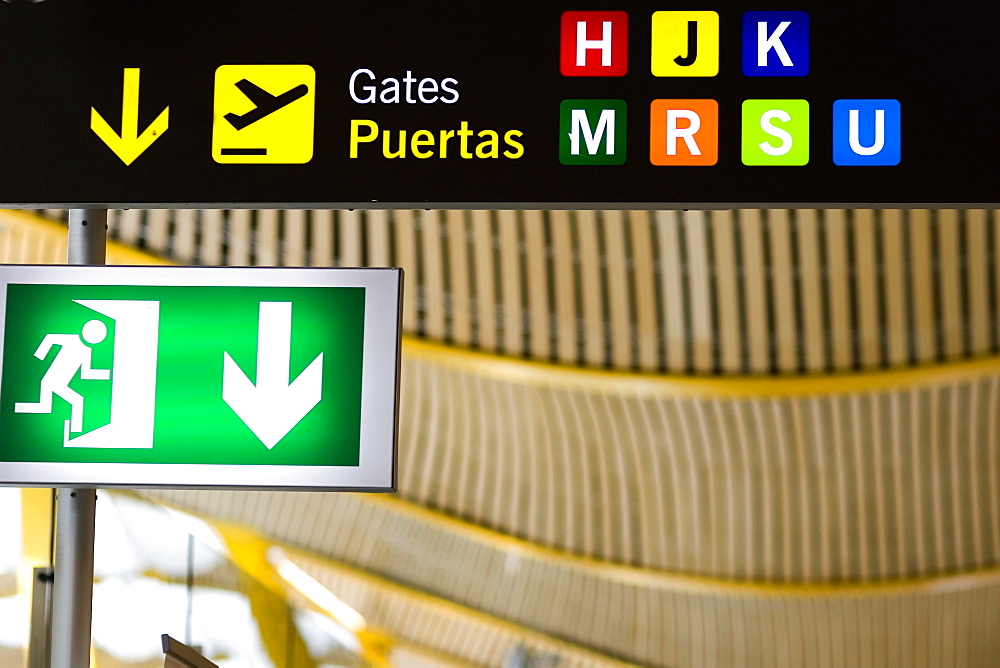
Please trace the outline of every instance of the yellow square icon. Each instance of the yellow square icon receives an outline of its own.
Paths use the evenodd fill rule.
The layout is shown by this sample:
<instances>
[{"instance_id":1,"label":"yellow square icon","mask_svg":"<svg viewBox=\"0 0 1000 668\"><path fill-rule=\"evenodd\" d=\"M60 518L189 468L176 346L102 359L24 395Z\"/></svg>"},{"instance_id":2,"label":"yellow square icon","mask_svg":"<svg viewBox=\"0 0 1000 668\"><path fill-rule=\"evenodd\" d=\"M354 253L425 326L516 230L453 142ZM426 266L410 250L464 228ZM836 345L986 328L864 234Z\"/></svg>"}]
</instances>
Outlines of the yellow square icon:
<instances>
[{"instance_id":1,"label":"yellow square icon","mask_svg":"<svg viewBox=\"0 0 1000 668\"><path fill-rule=\"evenodd\" d=\"M315 71L310 65L224 65L217 68L215 78L212 153L215 162L229 164L302 164L310 161L313 154L315 109Z\"/></svg>"},{"instance_id":2,"label":"yellow square icon","mask_svg":"<svg viewBox=\"0 0 1000 668\"><path fill-rule=\"evenodd\" d=\"M712 77L719 73L719 15L713 11L657 11L652 14L652 42L651 73L658 77Z\"/></svg>"}]
</instances>

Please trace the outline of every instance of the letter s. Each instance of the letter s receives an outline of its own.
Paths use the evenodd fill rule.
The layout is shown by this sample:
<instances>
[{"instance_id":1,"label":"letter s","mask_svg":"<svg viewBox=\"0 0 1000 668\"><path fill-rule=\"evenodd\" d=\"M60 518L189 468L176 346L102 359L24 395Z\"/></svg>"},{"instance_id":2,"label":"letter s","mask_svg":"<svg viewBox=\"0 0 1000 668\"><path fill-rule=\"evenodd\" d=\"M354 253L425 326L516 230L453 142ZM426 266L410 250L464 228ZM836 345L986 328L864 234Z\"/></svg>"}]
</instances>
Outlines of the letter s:
<instances>
[{"instance_id":1,"label":"letter s","mask_svg":"<svg viewBox=\"0 0 1000 668\"><path fill-rule=\"evenodd\" d=\"M765 153L771 156L780 156L785 155L792 150L793 139L791 134L784 129L774 126L771 122L776 119L785 122L791 121L791 116L786 112L782 110L769 110L762 115L760 119L760 127L766 133L780 139L782 143L777 147L772 146L770 142L763 142L759 144L759 148Z\"/></svg>"},{"instance_id":2,"label":"letter s","mask_svg":"<svg viewBox=\"0 0 1000 668\"><path fill-rule=\"evenodd\" d=\"M457 89L448 84L458 85L458 81L455 79L450 77L442 80L440 85L441 89L444 93L450 94L450 98L443 95L440 96L440 101L447 104L452 104L458 101L459 97L459 93Z\"/></svg>"},{"instance_id":3,"label":"letter s","mask_svg":"<svg viewBox=\"0 0 1000 668\"><path fill-rule=\"evenodd\" d=\"M516 159L521 158L524 154L524 146L516 139L523 136L523 132L519 130L510 130L505 133L504 138L505 142L509 148L514 150L504 150L504 156L510 159Z\"/></svg>"}]
</instances>

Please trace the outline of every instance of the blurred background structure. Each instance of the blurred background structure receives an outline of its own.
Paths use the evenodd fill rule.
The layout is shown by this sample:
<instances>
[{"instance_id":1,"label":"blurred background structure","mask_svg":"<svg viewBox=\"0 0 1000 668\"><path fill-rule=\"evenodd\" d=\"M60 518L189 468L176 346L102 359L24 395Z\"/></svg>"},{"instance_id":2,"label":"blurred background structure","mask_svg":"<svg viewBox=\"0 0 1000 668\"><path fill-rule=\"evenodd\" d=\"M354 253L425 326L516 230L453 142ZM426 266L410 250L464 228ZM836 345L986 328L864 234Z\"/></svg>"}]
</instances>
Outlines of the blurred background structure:
<instances>
[{"instance_id":1,"label":"blurred background structure","mask_svg":"<svg viewBox=\"0 0 1000 668\"><path fill-rule=\"evenodd\" d=\"M1000 214L989 210L473 211L132 210L111 212L109 263L259 266L401 266L406 269L398 492L394 495L186 491L99 493L93 664L100 668L162 665L160 633L197 647L220 666L307 666L983 666L1000 664L1000 312ZM29 569L48 563L51 499L48 490L0 490L0 665L19 666L25 652ZM61 263L65 261L64 211L0 212L0 262Z\"/></svg>"}]
</instances>

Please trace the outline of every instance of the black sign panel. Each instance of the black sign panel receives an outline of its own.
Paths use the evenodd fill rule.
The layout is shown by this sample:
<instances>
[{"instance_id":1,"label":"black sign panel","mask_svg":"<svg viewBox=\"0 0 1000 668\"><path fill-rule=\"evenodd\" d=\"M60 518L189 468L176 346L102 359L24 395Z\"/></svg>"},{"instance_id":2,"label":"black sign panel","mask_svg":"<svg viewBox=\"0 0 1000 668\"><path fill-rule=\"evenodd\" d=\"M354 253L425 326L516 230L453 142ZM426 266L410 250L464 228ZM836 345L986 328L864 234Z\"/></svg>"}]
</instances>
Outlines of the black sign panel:
<instances>
[{"instance_id":1,"label":"black sign panel","mask_svg":"<svg viewBox=\"0 0 1000 668\"><path fill-rule=\"evenodd\" d=\"M766 205L982 205L998 201L993 162L1000 149L999 97L990 76L996 56L992 23L980 4L949 3L935 9L903 2L815 2L756 4L725 1L522 3L288 0L46 0L34 3L0 3L0 201L3 206L195 206L371 207L392 206L640 207Z\"/></svg>"}]
</instances>

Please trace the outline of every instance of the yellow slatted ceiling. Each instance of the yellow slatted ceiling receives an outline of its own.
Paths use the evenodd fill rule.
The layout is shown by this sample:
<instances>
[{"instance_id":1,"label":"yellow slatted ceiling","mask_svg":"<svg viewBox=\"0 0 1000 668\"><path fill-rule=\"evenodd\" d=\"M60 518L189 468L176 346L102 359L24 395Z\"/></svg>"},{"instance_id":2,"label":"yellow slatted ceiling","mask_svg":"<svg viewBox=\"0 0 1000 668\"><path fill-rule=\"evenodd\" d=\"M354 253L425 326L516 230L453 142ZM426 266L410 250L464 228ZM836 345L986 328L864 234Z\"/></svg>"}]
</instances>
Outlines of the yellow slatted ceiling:
<instances>
[{"instance_id":1,"label":"yellow slatted ceiling","mask_svg":"<svg viewBox=\"0 0 1000 668\"><path fill-rule=\"evenodd\" d=\"M656 665L987 665L1000 654L997 635L1000 549L1000 373L998 334L1000 220L995 211L739 211L729 212L533 212L531 236L525 212L127 212L113 216L114 234L178 260L258 264L315 263L403 264L408 271L404 320L411 333L461 345L445 347L410 339L404 347L400 448L400 501L359 495L157 492L152 495L207 515L250 524L278 540L625 661ZM0 215L0 250L7 261L60 262L66 246L58 228L26 231ZM519 361L538 350L545 359L598 370ZM668 371L670 375L609 373L606 368ZM462 352L462 346L501 352L509 358ZM129 262L129 250L115 247L110 261ZM545 346L537 337L538 322L548 322Z\"/></svg>"},{"instance_id":2,"label":"yellow slatted ceiling","mask_svg":"<svg viewBox=\"0 0 1000 668\"><path fill-rule=\"evenodd\" d=\"M825 396L771 396L763 385L758 397L691 396L631 389L602 375L590 386L558 387L550 373L513 362L505 377L485 372L474 357L468 366L449 368L451 353L424 355L411 346L403 366L400 491L407 498L493 528L577 554L664 571L772 581L851 581L932 575L995 564L1000 558L1000 528L997 454L1000 386L995 365L971 377L938 380L917 389L907 383ZM30 258L41 250L9 234L2 243L22 246ZM425 212L404 215L413 226ZM764 220L758 211L748 221Z\"/></svg>"},{"instance_id":3,"label":"yellow slatted ceiling","mask_svg":"<svg viewBox=\"0 0 1000 668\"><path fill-rule=\"evenodd\" d=\"M558 656L559 665L584 668L611 668L629 665L608 656L588 651L577 646L480 613L475 610L420 593L341 565L306 554L293 552L289 556L293 562L365 617L369 625L386 630L403 643L438 651L447 648L448 655L467 663L483 666L501 666L519 644L533 656ZM525 588L519 587L511 594L515 605L528 596Z\"/></svg>"},{"instance_id":4,"label":"yellow slatted ceiling","mask_svg":"<svg viewBox=\"0 0 1000 668\"><path fill-rule=\"evenodd\" d=\"M564 389L540 379L520 381L481 374L469 369L445 369L431 357L403 356L400 493L412 500L530 540L588 556L660 570L771 581L855 581L940 574L997 563L1000 558L1000 513L991 502L1000 491L996 448L1000 415L1000 365L985 366L980 377L896 389L854 390L828 396L693 397L621 392L622 383L596 380L590 388Z\"/></svg>"},{"instance_id":5,"label":"yellow slatted ceiling","mask_svg":"<svg viewBox=\"0 0 1000 668\"><path fill-rule=\"evenodd\" d=\"M420 596L386 597L385 586L373 586L370 578L349 577L329 559L376 574L382 580L438 596L562 641L633 664L673 666L791 665L836 666L988 666L1000 652L1000 640L994 631L1000 620L1000 572L993 570L884 584L807 586L741 583L735 580L687 578L573 558L502 537L391 499L371 495L278 493L265 496L270 513L261 514L262 495L254 492L156 491L148 495L198 513L252 524L280 541L306 549L294 561L377 625L408 639L442 647L469 660L493 652L489 665L496 665L502 643L491 648L469 643L488 643L494 624L467 637L457 626L484 624L482 616L458 620ZM566 665L608 665L603 660L566 653ZM320 530L307 518L324 517Z\"/></svg>"},{"instance_id":6,"label":"yellow slatted ceiling","mask_svg":"<svg viewBox=\"0 0 1000 668\"><path fill-rule=\"evenodd\" d=\"M787 374L846 371L914 365L1000 352L1000 218L994 210L821 210L645 211L136 211L112 212L112 236L182 263L273 266L402 266L408 271L403 323L408 332L431 339L513 356L595 367L700 374Z\"/></svg>"}]
</instances>

